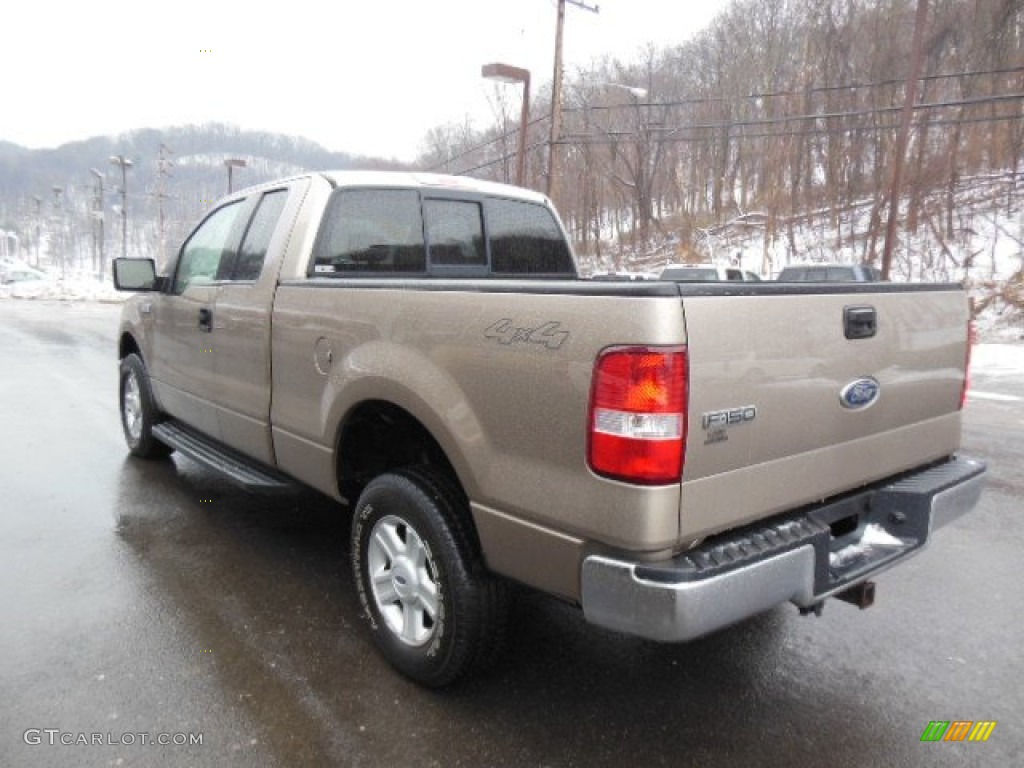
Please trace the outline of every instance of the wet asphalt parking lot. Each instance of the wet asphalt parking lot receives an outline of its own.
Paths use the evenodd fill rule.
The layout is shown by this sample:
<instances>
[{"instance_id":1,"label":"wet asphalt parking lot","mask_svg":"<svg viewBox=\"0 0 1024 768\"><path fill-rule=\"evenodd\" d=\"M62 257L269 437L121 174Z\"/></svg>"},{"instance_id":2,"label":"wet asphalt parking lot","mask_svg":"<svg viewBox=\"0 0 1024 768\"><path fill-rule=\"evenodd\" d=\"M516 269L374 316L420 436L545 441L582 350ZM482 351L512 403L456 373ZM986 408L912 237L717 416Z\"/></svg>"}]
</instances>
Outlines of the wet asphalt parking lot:
<instances>
[{"instance_id":1,"label":"wet asphalt parking lot","mask_svg":"<svg viewBox=\"0 0 1024 768\"><path fill-rule=\"evenodd\" d=\"M1015 766L1024 760L1024 370L973 376L977 393L965 411L964 450L990 462L989 486L975 512L940 532L926 552L878 578L877 605L865 611L831 600L818 620L786 606L688 645L665 646L613 634L587 625L576 609L533 594L520 595L513 610L509 650L493 670L445 692L428 692L399 677L377 656L361 623L348 567L346 510L316 494L287 499L250 496L185 458L152 463L127 458L116 410L116 306L0 300L0 759L0 766L713 766ZM986 743L921 743L921 734L932 720L990 720L998 723Z\"/></svg>"}]
</instances>

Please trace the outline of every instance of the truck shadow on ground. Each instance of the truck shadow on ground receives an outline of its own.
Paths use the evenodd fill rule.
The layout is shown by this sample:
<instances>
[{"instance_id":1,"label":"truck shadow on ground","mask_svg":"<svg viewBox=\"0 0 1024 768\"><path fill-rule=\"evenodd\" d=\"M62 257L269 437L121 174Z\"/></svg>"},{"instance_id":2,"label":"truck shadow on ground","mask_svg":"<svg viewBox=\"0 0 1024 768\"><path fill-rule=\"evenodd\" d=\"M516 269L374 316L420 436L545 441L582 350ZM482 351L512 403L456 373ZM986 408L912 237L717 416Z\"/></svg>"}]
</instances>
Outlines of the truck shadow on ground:
<instances>
[{"instance_id":1,"label":"truck shadow on ground","mask_svg":"<svg viewBox=\"0 0 1024 768\"><path fill-rule=\"evenodd\" d=\"M188 662L196 680L215 683L258 732L254 749L278 764L443 765L655 765L796 762L838 740L857 745L857 762L834 758L830 765L864 764L881 732L895 727L848 688L817 685L818 671L796 660L803 638L795 612L782 608L688 645L663 645L618 635L588 625L575 607L520 590L511 612L507 651L493 669L443 692L427 691L397 675L377 654L362 623L348 564L348 510L313 492L294 498L251 497L186 459L157 462L124 461L114 508L116 534L153 585L149 594L164 605L160 615L211 653Z\"/></svg>"}]
</instances>

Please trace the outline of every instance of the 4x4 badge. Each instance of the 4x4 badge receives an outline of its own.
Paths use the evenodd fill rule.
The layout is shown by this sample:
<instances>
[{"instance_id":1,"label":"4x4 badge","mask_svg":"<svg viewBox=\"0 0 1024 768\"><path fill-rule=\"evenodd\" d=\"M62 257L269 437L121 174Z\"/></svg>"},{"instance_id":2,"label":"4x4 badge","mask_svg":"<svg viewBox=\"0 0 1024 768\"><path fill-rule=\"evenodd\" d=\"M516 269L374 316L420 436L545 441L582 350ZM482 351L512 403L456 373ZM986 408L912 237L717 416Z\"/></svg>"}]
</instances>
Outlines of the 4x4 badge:
<instances>
[{"instance_id":1,"label":"4x4 badge","mask_svg":"<svg viewBox=\"0 0 1024 768\"><path fill-rule=\"evenodd\" d=\"M484 338L495 340L504 345L509 345L522 342L543 345L550 349L558 349L569 337L569 332L563 329L558 322L546 322L537 327L517 327L511 319L501 319L484 330Z\"/></svg>"}]
</instances>

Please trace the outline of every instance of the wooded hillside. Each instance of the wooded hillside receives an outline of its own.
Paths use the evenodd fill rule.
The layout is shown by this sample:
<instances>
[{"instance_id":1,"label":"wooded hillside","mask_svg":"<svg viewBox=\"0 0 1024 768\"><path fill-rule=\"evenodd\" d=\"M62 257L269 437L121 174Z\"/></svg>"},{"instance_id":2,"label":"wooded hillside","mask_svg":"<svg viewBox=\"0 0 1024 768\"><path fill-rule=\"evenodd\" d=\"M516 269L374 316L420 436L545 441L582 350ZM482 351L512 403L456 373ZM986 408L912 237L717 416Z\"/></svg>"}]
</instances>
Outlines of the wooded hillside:
<instances>
[{"instance_id":1,"label":"wooded hillside","mask_svg":"<svg viewBox=\"0 0 1024 768\"><path fill-rule=\"evenodd\" d=\"M709 257L701 242L708 230L739 220L757 225L766 241L796 259L800 250L794 232L803 213L826 210L835 247L877 264L883 240L897 132L910 62L915 0L738 0L703 32L680 47L650 50L635 62L606 61L565 78L563 119L554 197L581 253L601 257L601 236L618 235L638 248L655 235L675 235L696 258ZM930 246L952 243L963 233L958 213L966 178L997 173L1007 211L1015 204L1024 138L1024 2L1020 0L930 0L924 30L920 76L907 154L898 256L907 260L910 236L925 228ZM518 90L496 85L496 123L480 133L450 124L430 132L421 159L422 166L510 181L516 145ZM540 92L533 101L527 167L528 185L545 189L551 92ZM867 216L845 215L867 204ZM646 90L641 97L623 86Z\"/></svg>"}]
</instances>

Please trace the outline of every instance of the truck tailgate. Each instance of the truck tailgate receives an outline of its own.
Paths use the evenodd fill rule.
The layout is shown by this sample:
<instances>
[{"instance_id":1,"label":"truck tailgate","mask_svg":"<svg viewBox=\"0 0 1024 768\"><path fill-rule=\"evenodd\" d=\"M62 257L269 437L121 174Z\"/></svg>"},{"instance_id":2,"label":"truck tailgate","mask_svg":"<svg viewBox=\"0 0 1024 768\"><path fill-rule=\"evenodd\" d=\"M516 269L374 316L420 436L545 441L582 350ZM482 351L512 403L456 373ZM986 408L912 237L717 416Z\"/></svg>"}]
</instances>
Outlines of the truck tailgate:
<instances>
[{"instance_id":1,"label":"truck tailgate","mask_svg":"<svg viewBox=\"0 0 1024 768\"><path fill-rule=\"evenodd\" d=\"M841 291L835 286L800 287L779 285L749 291L753 295L683 295L690 368L688 436L680 506L680 539L692 539L837 494L952 454L959 445L961 396L965 373L968 309L964 292L957 286L901 286L889 284Z\"/></svg>"}]
</instances>

